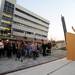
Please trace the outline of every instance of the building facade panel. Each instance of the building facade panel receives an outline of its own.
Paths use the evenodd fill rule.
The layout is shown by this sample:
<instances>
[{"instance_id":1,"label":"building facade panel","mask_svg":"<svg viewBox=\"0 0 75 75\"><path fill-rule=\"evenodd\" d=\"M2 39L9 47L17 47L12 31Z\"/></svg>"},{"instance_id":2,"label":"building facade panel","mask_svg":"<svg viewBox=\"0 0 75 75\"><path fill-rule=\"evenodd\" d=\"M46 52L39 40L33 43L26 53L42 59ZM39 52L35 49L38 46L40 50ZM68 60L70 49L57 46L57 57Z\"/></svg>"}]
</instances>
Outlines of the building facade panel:
<instances>
[{"instance_id":1,"label":"building facade panel","mask_svg":"<svg viewBox=\"0 0 75 75\"><path fill-rule=\"evenodd\" d=\"M13 16L13 21L15 21L29 26L34 27L41 30L46 31L48 32L48 28L44 27L34 23L27 20L24 20L20 18L14 17Z\"/></svg>"},{"instance_id":2,"label":"building facade panel","mask_svg":"<svg viewBox=\"0 0 75 75\"><path fill-rule=\"evenodd\" d=\"M34 38L35 38L35 35L33 34L25 34L25 37Z\"/></svg>"},{"instance_id":3,"label":"building facade panel","mask_svg":"<svg viewBox=\"0 0 75 75\"><path fill-rule=\"evenodd\" d=\"M41 35L46 35L47 37L47 32L39 30L40 29L36 29L32 27L27 26L20 24L15 24L15 22L12 26L14 26L11 28L19 29L25 31L29 31L36 34L37 33Z\"/></svg>"},{"instance_id":4,"label":"building facade panel","mask_svg":"<svg viewBox=\"0 0 75 75\"><path fill-rule=\"evenodd\" d=\"M16 10L15 10L14 14L15 14L24 18L34 22L39 24L48 28L49 26L49 25L41 21L30 16L26 14L24 14ZM21 10L21 9L20 8L20 10Z\"/></svg>"},{"instance_id":5,"label":"building facade panel","mask_svg":"<svg viewBox=\"0 0 75 75\"><path fill-rule=\"evenodd\" d=\"M25 36L24 32L20 33L22 32L13 31L13 35L16 36L23 36L24 37Z\"/></svg>"},{"instance_id":6,"label":"building facade panel","mask_svg":"<svg viewBox=\"0 0 75 75\"><path fill-rule=\"evenodd\" d=\"M43 21L48 24L49 24L49 21L38 15L32 12L21 6L16 4L15 6L18 8L18 6L20 10L21 8L21 10L26 12L27 14L31 15L36 18L41 20L42 21Z\"/></svg>"}]
</instances>

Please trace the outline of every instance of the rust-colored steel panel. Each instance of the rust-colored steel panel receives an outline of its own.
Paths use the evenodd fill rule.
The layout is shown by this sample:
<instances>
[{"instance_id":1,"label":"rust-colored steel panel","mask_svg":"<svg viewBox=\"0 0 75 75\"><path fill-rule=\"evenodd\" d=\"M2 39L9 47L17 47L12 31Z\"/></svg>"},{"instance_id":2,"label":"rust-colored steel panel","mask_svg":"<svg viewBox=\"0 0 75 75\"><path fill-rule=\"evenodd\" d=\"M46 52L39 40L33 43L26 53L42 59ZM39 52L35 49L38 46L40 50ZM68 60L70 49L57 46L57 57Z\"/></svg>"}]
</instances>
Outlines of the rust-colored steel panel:
<instances>
[{"instance_id":1,"label":"rust-colored steel panel","mask_svg":"<svg viewBox=\"0 0 75 75\"><path fill-rule=\"evenodd\" d=\"M68 33L67 31L66 36L66 42L67 54L67 59L70 60L75 60L75 34L71 33Z\"/></svg>"}]
</instances>

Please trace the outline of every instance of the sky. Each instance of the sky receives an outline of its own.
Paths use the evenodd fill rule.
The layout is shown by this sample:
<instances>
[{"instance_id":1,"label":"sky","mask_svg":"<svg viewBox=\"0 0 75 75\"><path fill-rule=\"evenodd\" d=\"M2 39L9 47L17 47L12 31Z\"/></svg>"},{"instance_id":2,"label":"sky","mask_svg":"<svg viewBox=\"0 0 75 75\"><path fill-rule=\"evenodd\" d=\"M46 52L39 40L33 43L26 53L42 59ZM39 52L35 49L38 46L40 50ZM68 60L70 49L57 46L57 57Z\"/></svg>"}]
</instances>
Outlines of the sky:
<instances>
[{"instance_id":1,"label":"sky","mask_svg":"<svg viewBox=\"0 0 75 75\"><path fill-rule=\"evenodd\" d=\"M52 39L57 41L58 40L64 40L64 34L62 26L61 18L61 14L64 16L67 29L68 32L74 33L72 29L72 25L75 29L75 0L17 0L17 4L18 4L35 13L45 18L46 19L48 19L50 23L49 27L48 38L48 39L52 40Z\"/></svg>"}]
</instances>

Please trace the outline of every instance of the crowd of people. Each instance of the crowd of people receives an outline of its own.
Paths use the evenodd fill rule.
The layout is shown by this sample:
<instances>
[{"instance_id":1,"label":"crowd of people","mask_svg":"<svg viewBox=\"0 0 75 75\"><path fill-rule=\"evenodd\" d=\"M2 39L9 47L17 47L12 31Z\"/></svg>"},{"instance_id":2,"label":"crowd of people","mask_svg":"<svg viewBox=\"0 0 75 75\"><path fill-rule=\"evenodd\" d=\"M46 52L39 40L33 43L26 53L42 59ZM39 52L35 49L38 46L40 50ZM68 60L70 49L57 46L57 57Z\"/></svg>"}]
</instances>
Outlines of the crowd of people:
<instances>
[{"instance_id":1,"label":"crowd of people","mask_svg":"<svg viewBox=\"0 0 75 75\"><path fill-rule=\"evenodd\" d=\"M22 60L26 57L30 58L30 57L34 59L37 59L35 58L39 57L40 53L41 54L44 56L50 55L51 53L51 46L52 48L51 42L46 42L42 41L42 43L39 43L35 41L36 42L32 41L28 41L30 42L19 40L1 40L0 38L0 58L3 57L13 58L11 57L14 56L15 56L15 59L18 60L24 61Z\"/></svg>"}]
</instances>

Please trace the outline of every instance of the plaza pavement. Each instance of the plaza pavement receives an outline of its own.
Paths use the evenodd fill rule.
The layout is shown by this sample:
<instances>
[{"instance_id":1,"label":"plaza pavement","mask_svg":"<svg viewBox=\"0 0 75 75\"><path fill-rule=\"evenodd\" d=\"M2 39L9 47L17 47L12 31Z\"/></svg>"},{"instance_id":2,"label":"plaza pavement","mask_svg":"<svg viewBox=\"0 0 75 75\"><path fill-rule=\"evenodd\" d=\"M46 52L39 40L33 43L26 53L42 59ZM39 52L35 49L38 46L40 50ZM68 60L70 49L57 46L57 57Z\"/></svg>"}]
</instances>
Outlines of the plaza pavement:
<instances>
[{"instance_id":1,"label":"plaza pavement","mask_svg":"<svg viewBox=\"0 0 75 75\"><path fill-rule=\"evenodd\" d=\"M62 59L61 59L51 62L37 66L26 69L18 71L11 73L5 75L75 75L75 61L70 61L65 58L64 58Z\"/></svg>"},{"instance_id":2,"label":"plaza pavement","mask_svg":"<svg viewBox=\"0 0 75 75\"><path fill-rule=\"evenodd\" d=\"M0 73L1 75L4 74L12 72L19 70L20 70L32 67L33 66L47 63L55 60L60 59L66 56L66 51L64 50L54 50L53 48L52 53L50 56L45 56L44 58L41 54L36 60L34 60L31 58L25 58L23 62L19 61L15 61L15 58L14 57L9 59L7 58L1 58L0 61ZM18 75L18 74L17 73L17 75ZM31 75L32 75L32 74L31 73ZM36 75L36 74L35 73L35 75Z\"/></svg>"}]
</instances>

